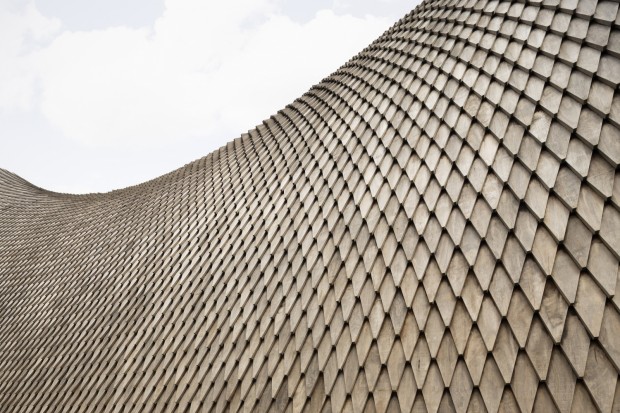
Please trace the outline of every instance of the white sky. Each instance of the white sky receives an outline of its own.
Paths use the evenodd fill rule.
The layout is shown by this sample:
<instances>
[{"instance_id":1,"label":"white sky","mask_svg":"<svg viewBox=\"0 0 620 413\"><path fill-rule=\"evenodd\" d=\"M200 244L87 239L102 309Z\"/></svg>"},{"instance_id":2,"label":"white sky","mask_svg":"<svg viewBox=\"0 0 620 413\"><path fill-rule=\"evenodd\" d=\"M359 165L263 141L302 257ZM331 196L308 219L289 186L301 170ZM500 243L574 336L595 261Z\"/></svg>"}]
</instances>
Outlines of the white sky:
<instances>
[{"instance_id":1,"label":"white sky","mask_svg":"<svg viewBox=\"0 0 620 413\"><path fill-rule=\"evenodd\" d=\"M205 155L250 129L302 94L366 46L416 5L420 0L73 0L0 0L0 167L16 173L34 184L53 191L75 193L103 192L143 182L170 171Z\"/></svg>"}]
</instances>

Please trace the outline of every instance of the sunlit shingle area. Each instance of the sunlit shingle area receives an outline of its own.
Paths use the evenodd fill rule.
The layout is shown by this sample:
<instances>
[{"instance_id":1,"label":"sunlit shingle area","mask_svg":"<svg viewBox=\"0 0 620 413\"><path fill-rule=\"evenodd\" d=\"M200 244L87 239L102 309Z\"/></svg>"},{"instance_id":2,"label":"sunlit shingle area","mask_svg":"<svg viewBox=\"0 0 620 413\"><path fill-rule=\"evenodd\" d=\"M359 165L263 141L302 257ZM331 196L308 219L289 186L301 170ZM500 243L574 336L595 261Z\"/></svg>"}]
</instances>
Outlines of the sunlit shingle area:
<instances>
[{"instance_id":1,"label":"sunlit shingle area","mask_svg":"<svg viewBox=\"0 0 620 413\"><path fill-rule=\"evenodd\" d=\"M150 182L105 194L69 195L47 192L6 171L0 171L0 405L3 411L194 411L381 412L391 411L468 412L610 412L620 410L620 266L620 17L616 1L557 1L527 2L427 0L358 55L262 125L207 156Z\"/></svg>"}]
</instances>

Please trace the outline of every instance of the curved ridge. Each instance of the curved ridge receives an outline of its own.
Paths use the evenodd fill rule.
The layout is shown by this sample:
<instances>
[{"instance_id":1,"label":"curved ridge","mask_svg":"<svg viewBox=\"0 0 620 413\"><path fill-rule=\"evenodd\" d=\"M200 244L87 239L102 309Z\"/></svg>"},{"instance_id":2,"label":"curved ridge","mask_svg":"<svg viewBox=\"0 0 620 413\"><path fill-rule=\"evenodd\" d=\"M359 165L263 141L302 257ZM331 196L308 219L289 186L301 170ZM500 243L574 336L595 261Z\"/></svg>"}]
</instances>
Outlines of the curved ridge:
<instances>
[{"instance_id":1,"label":"curved ridge","mask_svg":"<svg viewBox=\"0 0 620 413\"><path fill-rule=\"evenodd\" d=\"M488 412L509 411L617 411L620 407L620 301L619 297L620 223L620 19L616 1L426 1L344 66L256 128L209 155L152 181L110 193L79 196L48 192L0 169L0 405L3 411L425 411Z\"/></svg>"}]
</instances>

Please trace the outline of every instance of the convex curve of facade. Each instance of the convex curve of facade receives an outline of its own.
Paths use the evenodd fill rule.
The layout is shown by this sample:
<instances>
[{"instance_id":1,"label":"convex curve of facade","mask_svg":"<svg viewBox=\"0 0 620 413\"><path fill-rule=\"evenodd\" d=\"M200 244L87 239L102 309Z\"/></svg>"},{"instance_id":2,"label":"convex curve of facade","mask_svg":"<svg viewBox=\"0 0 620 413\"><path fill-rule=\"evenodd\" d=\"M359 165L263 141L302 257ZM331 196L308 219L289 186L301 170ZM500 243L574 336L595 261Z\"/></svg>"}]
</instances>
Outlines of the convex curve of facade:
<instances>
[{"instance_id":1,"label":"convex curve of facade","mask_svg":"<svg viewBox=\"0 0 620 413\"><path fill-rule=\"evenodd\" d=\"M564 0L524 1L425 1L354 58L273 117L212 154L145 184L104 194L70 195L45 191L8 172L0 170L0 405L3 412L42 411L197 411L376 412L397 411L460 412L617 412L620 408L620 286L619 277L620 239L620 19L617 2Z\"/></svg>"}]
</instances>

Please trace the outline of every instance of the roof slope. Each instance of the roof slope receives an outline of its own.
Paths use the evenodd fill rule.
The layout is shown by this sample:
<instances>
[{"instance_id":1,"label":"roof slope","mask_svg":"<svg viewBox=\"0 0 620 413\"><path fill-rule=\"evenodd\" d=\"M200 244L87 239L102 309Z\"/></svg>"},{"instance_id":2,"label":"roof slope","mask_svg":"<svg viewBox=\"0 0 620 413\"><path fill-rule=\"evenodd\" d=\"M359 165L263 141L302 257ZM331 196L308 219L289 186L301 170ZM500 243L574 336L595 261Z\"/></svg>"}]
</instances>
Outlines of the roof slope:
<instances>
[{"instance_id":1,"label":"roof slope","mask_svg":"<svg viewBox=\"0 0 620 413\"><path fill-rule=\"evenodd\" d=\"M620 93L620 20L617 2L547 0L529 3L456 1L426 1L334 74L248 134L204 158L151 182L106 194L82 196L55 194L35 187L8 172L0 172L0 405L3 411L47 410L88 411L412 411L617 411L620 407L620 284L617 280L620 254Z\"/></svg>"}]
</instances>

